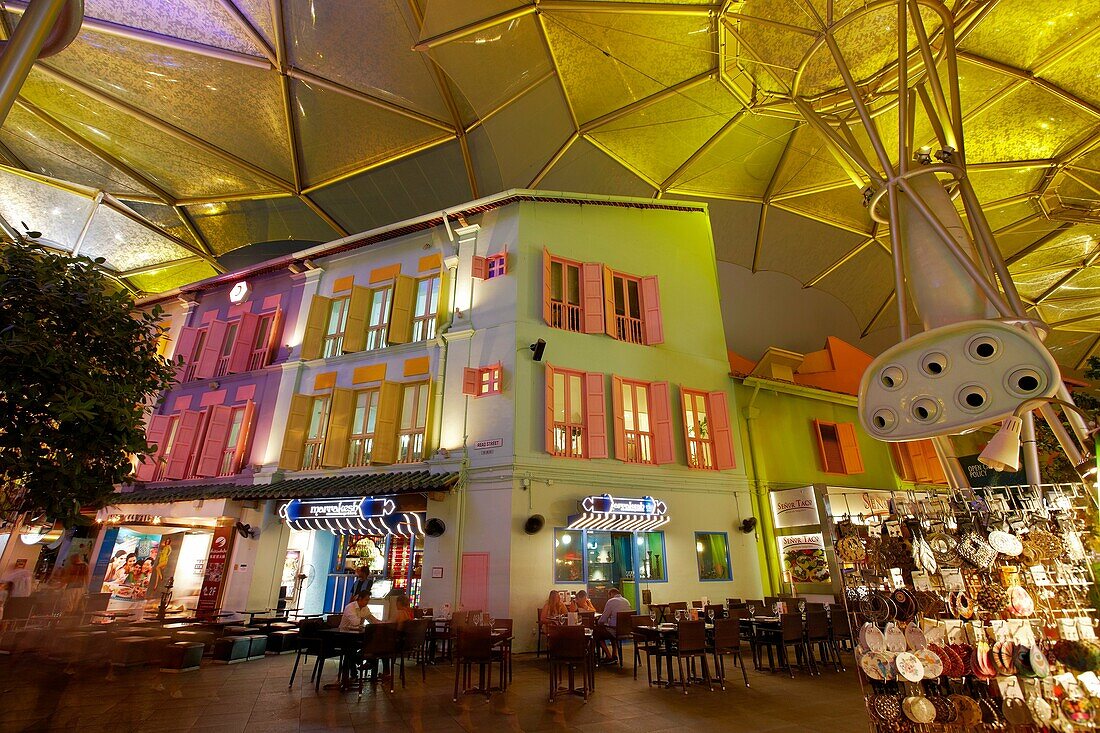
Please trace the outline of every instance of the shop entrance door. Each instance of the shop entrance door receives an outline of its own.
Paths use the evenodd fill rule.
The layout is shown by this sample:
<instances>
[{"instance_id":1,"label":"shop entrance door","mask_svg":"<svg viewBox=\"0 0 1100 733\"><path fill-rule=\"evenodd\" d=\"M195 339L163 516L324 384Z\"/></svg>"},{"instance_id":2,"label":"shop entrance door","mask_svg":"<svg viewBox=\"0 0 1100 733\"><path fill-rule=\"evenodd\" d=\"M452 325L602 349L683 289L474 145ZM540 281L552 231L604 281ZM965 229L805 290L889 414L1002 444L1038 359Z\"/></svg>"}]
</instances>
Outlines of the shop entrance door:
<instances>
[{"instance_id":1,"label":"shop entrance door","mask_svg":"<svg viewBox=\"0 0 1100 733\"><path fill-rule=\"evenodd\" d=\"M640 595L637 580L636 533L628 532L608 532L588 531L587 538L588 589L594 603L599 609L606 600L608 592L611 588L617 588L630 603L632 608L637 609Z\"/></svg>"}]
</instances>

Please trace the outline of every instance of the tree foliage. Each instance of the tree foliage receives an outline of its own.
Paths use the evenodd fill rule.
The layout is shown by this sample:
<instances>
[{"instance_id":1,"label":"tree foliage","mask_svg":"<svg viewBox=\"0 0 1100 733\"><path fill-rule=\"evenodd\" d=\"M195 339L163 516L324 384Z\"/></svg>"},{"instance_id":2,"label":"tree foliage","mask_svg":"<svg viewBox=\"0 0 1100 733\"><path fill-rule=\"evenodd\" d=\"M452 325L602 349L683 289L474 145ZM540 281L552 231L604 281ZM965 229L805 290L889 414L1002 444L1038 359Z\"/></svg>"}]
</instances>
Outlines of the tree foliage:
<instances>
[{"instance_id":1,"label":"tree foliage","mask_svg":"<svg viewBox=\"0 0 1100 733\"><path fill-rule=\"evenodd\" d=\"M0 512L45 512L49 518L72 522L82 506L105 506L115 485L124 481L132 468L129 456L151 451L145 440L144 419L148 404L174 381L175 367L158 354L160 308L139 312L129 294L119 290L95 267L104 260L56 255L36 245L12 244L0 248L0 481L3 485Z\"/></svg>"},{"instance_id":2,"label":"tree foliage","mask_svg":"<svg viewBox=\"0 0 1100 733\"><path fill-rule=\"evenodd\" d=\"M1036 419L1036 436L1042 476L1044 480L1057 483L1068 482L1079 482L1080 478L1063 451L1053 433L1044 420ZM1093 391L1082 389L1074 389L1073 394L1074 404L1091 415L1100 415L1100 400ZM1088 379L1100 379L1100 358L1092 357L1088 360L1084 373ZM1069 425L1063 418L1063 423L1067 431L1071 430Z\"/></svg>"}]
</instances>

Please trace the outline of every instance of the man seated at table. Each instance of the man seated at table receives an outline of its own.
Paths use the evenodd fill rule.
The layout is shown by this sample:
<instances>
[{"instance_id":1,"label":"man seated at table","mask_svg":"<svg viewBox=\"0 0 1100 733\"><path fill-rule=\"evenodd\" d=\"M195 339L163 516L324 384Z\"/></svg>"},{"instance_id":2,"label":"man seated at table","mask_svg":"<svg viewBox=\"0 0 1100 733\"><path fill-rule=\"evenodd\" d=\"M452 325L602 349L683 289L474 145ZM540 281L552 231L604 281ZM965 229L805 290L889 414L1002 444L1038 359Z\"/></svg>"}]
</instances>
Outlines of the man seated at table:
<instances>
[{"instance_id":1,"label":"man seated at table","mask_svg":"<svg viewBox=\"0 0 1100 733\"><path fill-rule=\"evenodd\" d=\"M594 633L596 638L599 642L603 655L602 663L616 662L616 658L610 642L616 638L616 629L617 617L620 612L628 612L633 610L629 602L624 598L618 589L613 588L609 590L609 596L602 613L598 619Z\"/></svg>"},{"instance_id":2,"label":"man seated at table","mask_svg":"<svg viewBox=\"0 0 1100 733\"><path fill-rule=\"evenodd\" d=\"M344 608L339 629L341 631L349 631L353 632L362 631L365 623L380 623L379 619L372 614L367 605L371 596L367 590L355 595L350 603Z\"/></svg>"}]
</instances>

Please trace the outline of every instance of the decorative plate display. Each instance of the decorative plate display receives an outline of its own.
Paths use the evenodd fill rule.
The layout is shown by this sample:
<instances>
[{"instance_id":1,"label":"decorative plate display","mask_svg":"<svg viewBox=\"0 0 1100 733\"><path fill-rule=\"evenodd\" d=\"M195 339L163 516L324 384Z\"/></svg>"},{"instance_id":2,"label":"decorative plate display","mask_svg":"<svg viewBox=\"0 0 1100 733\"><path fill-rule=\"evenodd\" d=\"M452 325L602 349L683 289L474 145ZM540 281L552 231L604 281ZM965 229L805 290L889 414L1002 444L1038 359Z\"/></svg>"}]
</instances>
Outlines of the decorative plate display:
<instances>
[{"instance_id":1,"label":"decorative plate display","mask_svg":"<svg viewBox=\"0 0 1100 733\"><path fill-rule=\"evenodd\" d=\"M886 626L885 639L886 649L893 652L904 652L907 648L907 639L905 634L895 623L891 623Z\"/></svg>"},{"instance_id":2,"label":"decorative plate display","mask_svg":"<svg viewBox=\"0 0 1100 733\"><path fill-rule=\"evenodd\" d=\"M861 629L860 634L860 642L865 648L875 652L881 652L887 650L887 641L882 631L875 625L867 622Z\"/></svg>"},{"instance_id":3,"label":"decorative plate display","mask_svg":"<svg viewBox=\"0 0 1100 733\"><path fill-rule=\"evenodd\" d=\"M918 682L925 678L925 672L923 664L917 656L910 652L901 652L895 657L894 662L897 670L901 677L911 682Z\"/></svg>"},{"instance_id":4,"label":"decorative plate display","mask_svg":"<svg viewBox=\"0 0 1100 733\"><path fill-rule=\"evenodd\" d=\"M1093 720L1094 716L1094 708L1091 699L1087 698L1072 699L1067 697L1062 700L1060 704L1061 713L1066 718L1073 723L1077 724L1082 723L1087 723Z\"/></svg>"},{"instance_id":5,"label":"decorative plate display","mask_svg":"<svg viewBox=\"0 0 1100 733\"><path fill-rule=\"evenodd\" d=\"M859 661L860 667L869 679L883 682L886 678L883 672L879 667L877 657L879 653L873 652L869 652L861 657Z\"/></svg>"},{"instance_id":6,"label":"decorative plate display","mask_svg":"<svg viewBox=\"0 0 1100 733\"><path fill-rule=\"evenodd\" d=\"M928 724L934 722L936 715L936 709L932 702L925 697L921 696L910 696L905 698L902 704L902 708L903 712L908 719L919 724Z\"/></svg>"},{"instance_id":7,"label":"decorative plate display","mask_svg":"<svg viewBox=\"0 0 1100 733\"><path fill-rule=\"evenodd\" d=\"M925 648L913 653L922 664L924 668L924 679L934 679L940 676L944 672L944 667L942 659L930 649Z\"/></svg>"},{"instance_id":8,"label":"decorative plate display","mask_svg":"<svg viewBox=\"0 0 1100 733\"><path fill-rule=\"evenodd\" d=\"M928 645L928 640L924 631L917 624L913 623L908 625L905 630L905 638L909 649L915 651L924 649Z\"/></svg>"},{"instance_id":9,"label":"decorative plate display","mask_svg":"<svg viewBox=\"0 0 1100 733\"><path fill-rule=\"evenodd\" d=\"M1028 663L1035 676L1039 678L1044 678L1049 676L1050 672L1050 665L1046 656L1038 646L1031 647L1028 657Z\"/></svg>"},{"instance_id":10,"label":"decorative plate display","mask_svg":"<svg viewBox=\"0 0 1100 733\"><path fill-rule=\"evenodd\" d=\"M1047 725L1051 723L1053 718L1053 707L1043 697L1035 696L1028 701L1028 705L1035 721L1041 725Z\"/></svg>"},{"instance_id":11,"label":"decorative plate display","mask_svg":"<svg viewBox=\"0 0 1100 733\"><path fill-rule=\"evenodd\" d=\"M934 624L925 630L926 643L930 645L934 644L942 646L946 641L946 631L945 627L939 624Z\"/></svg>"}]
</instances>

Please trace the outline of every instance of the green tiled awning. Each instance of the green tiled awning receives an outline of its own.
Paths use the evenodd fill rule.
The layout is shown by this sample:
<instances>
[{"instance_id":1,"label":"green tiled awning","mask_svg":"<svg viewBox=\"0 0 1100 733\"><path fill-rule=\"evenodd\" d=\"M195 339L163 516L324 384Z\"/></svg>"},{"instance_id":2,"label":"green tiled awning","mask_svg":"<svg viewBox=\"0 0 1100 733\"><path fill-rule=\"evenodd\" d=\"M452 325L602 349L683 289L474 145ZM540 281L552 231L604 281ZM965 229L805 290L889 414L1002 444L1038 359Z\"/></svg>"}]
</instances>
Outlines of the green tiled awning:
<instances>
[{"instance_id":1,"label":"green tiled awning","mask_svg":"<svg viewBox=\"0 0 1100 733\"><path fill-rule=\"evenodd\" d=\"M313 478L287 479L267 484L250 484L222 483L161 486L121 493L112 499L111 505L148 504L218 499L247 500L287 500L299 498L329 497L334 498L431 492L451 490L458 478L458 472L434 473L424 470L317 477Z\"/></svg>"}]
</instances>

